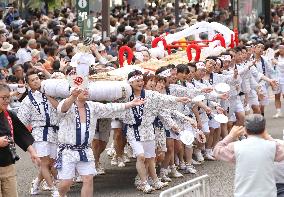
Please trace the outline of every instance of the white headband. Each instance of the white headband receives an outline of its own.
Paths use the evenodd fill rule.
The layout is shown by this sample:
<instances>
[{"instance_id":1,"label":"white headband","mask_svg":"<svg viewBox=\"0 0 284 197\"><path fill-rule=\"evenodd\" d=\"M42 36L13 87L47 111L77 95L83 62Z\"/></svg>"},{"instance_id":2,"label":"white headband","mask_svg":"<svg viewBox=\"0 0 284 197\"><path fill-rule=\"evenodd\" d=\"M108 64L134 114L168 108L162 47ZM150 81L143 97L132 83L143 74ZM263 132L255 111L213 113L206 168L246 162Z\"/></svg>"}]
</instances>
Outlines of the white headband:
<instances>
[{"instance_id":1,"label":"white headband","mask_svg":"<svg viewBox=\"0 0 284 197\"><path fill-rule=\"evenodd\" d=\"M221 60L220 59L216 59L216 62L220 64L222 64Z\"/></svg>"},{"instance_id":2,"label":"white headband","mask_svg":"<svg viewBox=\"0 0 284 197\"><path fill-rule=\"evenodd\" d=\"M199 69L205 69L205 64L202 62L197 62L196 64L196 68Z\"/></svg>"},{"instance_id":3,"label":"white headband","mask_svg":"<svg viewBox=\"0 0 284 197\"><path fill-rule=\"evenodd\" d=\"M162 72L157 75L161 77L166 77L164 78L171 76L171 69L166 69L168 70L162 71Z\"/></svg>"},{"instance_id":4,"label":"white headband","mask_svg":"<svg viewBox=\"0 0 284 197\"><path fill-rule=\"evenodd\" d=\"M231 61L231 56L229 55L222 55L220 58L221 60L226 61Z\"/></svg>"},{"instance_id":5,"label":"white headband","mask_svg":"<svg viewBox=\"0 0 284 197\"><path fill-rule=\"evenodd\" d=\"M143 76L141 75L134 75L136 76L132 76L129 80L128 78L128 82L134 82L132 81L143 79Z\"/></svg>"}]
</instances>

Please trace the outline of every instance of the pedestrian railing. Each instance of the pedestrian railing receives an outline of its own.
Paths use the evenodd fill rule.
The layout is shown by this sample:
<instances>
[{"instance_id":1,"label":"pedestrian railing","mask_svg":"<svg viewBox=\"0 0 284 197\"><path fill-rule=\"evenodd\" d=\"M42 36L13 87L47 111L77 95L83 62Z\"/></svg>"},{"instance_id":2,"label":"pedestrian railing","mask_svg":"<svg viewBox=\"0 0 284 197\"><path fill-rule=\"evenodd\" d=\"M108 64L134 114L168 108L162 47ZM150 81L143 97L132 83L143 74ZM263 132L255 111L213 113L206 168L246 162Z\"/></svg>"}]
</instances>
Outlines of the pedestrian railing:
<instances>
[{"instance_id":1,"label":"pedestrian railing","mask_svg":"<svg viewBox=\"0 0 284 197\"><path fill-rule=\"evenodd\" d=\"M209 177L206 173L206 175L201 176L191 180L183 183L174 187L168 189L162 192L161 191L160 197L210 197L210 190Z\"/></svg>"}]
</instances>

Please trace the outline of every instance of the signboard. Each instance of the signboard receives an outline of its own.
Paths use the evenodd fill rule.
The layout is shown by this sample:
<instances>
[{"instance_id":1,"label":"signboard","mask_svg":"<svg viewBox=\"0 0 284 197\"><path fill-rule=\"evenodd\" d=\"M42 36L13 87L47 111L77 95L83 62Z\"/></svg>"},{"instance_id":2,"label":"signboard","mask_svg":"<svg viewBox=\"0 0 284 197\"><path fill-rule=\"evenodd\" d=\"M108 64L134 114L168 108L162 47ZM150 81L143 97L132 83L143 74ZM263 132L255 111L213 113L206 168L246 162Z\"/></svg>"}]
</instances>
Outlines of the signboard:
<instances>
[{"instance_id":1,"label":"signboard","mask_svg":"<svg viewBox=\"0 0 284 197\"><path fill-rule=\"evenodd\" d=\"M84 34L83 32L84 37L92 37L93 23L93 18L92 16L88 16L84 21L84 26L83 30L84 28Z\"/></svg>"},{"instance_id":2,"label":"signboard","mask_svg":"<svg viewBox=\"0 0 284 197\"><path fill-rule=\"evenodd\" d=\"M86 20L89 13L89 9L90 5L89 4L89 0L76 0L76 7L78 19L77 20L77 24L80 28L81 32L81 35L83 35L84 29L84 21Z\"/></svg>"}]
</instances>

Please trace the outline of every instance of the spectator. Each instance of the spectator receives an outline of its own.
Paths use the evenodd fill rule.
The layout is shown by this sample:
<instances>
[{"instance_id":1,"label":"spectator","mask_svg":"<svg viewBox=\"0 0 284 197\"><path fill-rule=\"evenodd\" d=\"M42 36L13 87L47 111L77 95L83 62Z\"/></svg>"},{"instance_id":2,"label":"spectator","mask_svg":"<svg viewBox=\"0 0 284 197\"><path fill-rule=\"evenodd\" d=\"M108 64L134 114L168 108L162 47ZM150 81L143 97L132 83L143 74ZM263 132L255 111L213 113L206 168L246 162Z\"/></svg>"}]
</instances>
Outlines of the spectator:
<instances>
[{"instance_id":1,"label":"spectator","mask_svg":"<svg viewBox=\"0 0 284 197\"><path fill-rule=\"evenodd\" d=\"M7 110L8 105L10 101L10 90L8 86L0 83L0 145L0 196L7 197L17 196L17 186L15 166L16 158L12 158L11 149L14 145L12 141L13 141L22 149L29 152L31 158L34 163L39 164L39 159L32 145L34 141L34 139L31 134L23 124L13 112Z\"/></svg>"},{"instance_id":2,"label":"spectator","mask_svg":"<svg viewBox=\"0 0 284 197\"><path fill-rule=\"evenodd\" d=\"M284 158L284 146L273 140L266 130L266 120L262 115L258 114L247 115L245 122L245 128L241 126L234 126L228 136L217 144L214 150L214 155L216 159L227 161L236 164L234 190L234 197L254 196L261 197L276 196L276 188L275 179L273 171L274 167L274 161L282 161ZM241 141L233 142L246 133L249 137Z\"/></svg>"}]
</instances>

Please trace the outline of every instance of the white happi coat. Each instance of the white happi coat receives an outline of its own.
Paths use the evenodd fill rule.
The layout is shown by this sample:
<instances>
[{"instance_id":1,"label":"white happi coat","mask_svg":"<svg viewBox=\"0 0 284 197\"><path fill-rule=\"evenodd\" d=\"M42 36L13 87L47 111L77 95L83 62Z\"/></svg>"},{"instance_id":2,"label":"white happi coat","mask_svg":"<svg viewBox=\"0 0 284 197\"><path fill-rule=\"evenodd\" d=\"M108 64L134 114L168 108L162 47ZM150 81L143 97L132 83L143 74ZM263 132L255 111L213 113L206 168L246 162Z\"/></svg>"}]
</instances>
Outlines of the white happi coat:
<instances>
[{"instance_id":1,"label":"white happi coat","mask_svg":"<svg viewBox=\"0 0 284 197\"><path fill-rule=\"evenodd\" d=\"M125 104L118 103L110 104L104 104L96 102L87 101L88 106L90 110L90 119L89 136L87 144L90 145L93 141L96 129L97 119L104 118L110 118L123 117L125 109ZM59 104L57 108L59 116L59 120L58 143L63 144L76 145L76 120L75 105L74 103L66 113L62 113L61 111L63 104L66 99L63 99ZM70 149L64 149L62 153L63 159L61 160L71 162L76 162L80 161L80 156L78 151L74 151ZM88 161L94 161L93 151L89 146L85 151ZM81 132L82 139L81 137L81 143L84 144L84 137L85 129Z\"/></svg>"},{"instance_id":2,"label":"white happi coat","mask_svg":"<svg viewBox=\"0 0 284 197\"><path fill-rule=\"evenodd\" d=\"M176 98L176 97L168 95L160 94L160 93L149 90L145 90L145 102L143 110L142 120L141 124L138 128L138 132L135 132L133 125L136 123L132 109L132 108L128 109L125 116L122 120L125 125L126 123L125 129L128 142L129 141L134 141L132 140L141 141L148 141L155 140L155 136L154 132L153 123L155 119L158 115L162 116L165 120L167 122L172 122L172 120L170 120L170 114L164 110L162 109L171 109L171 110L175 109L177 105Z\"/></svg>"},{"instance_id":3,"label":"white happi coat","mask_svg":"<svg viewBox=\"0 0 284 197\"><path fill-rule=\"evenodd\" d=\"M17 115L22 122L26 125L31 125L32 127L32 134L34 138L37 142L45 141L53 143L57 143L57 131L53 130L55 129L51 127L48 128L47 139L48 140L44 140L43 134L44 136L44 126L46 126L46 117L44 109L42 94L41 92L37 91L36 91L32 93L32 94L35 100L38 104L40 109L40 113L38 112L36 108L32 103L28 96L25 97L20 106ZM47 99L48 106L48 110L50 118L50 125L54 126L58 126L58 120L57 113L56 109L52 107L51 103Z\"/></svg>"}]
</instances>

